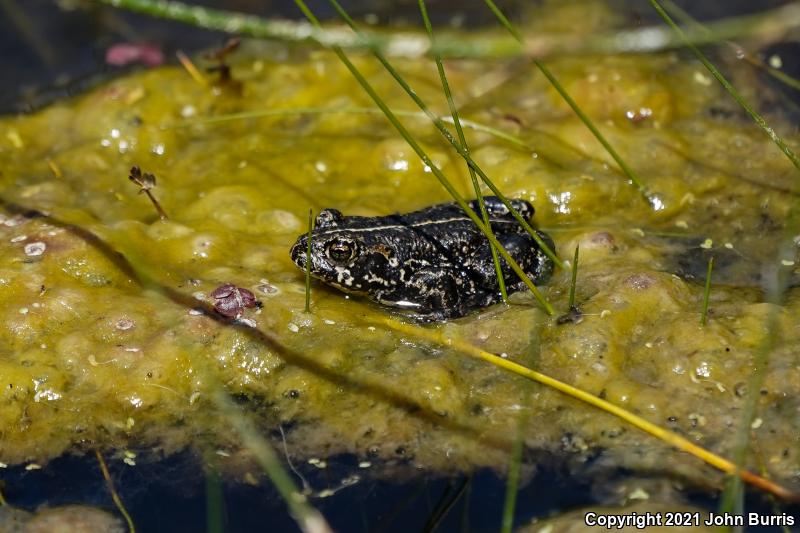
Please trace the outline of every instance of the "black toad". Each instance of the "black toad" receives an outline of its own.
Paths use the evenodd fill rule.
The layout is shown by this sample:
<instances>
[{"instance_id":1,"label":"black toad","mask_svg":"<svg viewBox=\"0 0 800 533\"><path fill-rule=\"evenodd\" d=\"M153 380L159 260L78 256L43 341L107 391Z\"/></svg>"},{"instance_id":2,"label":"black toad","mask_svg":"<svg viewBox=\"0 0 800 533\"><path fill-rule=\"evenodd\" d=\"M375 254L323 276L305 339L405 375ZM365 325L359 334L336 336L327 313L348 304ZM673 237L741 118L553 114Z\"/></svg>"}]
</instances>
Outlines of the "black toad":
<instances>
[{"instance_id":1,"label":"black toad","mask_svg":"<svg viewBox=\"0 0 800 533\"><path fill-rule=\"evenodd\" d=\"M325 209L318 215L312 237L310 274L326 283L346 292L364 295L379 303L408 310L417 318L424 320L441 320L463 316L473 310L501 301L497 277L488 240L456 203L446 203L406 214L381 217L344 216L336 209ZM536 284L547 282L553 270L553 263L496 196L484 197L493 232L497 239ZM305 269L307 250L307 235L302 235L291 249L291 258L298 267ZM508 294L525 289L525 285L501 258ZM526 201L514 199L511 203L525 219L530 219L534 212L532 205ZM552 240L544 232L536 232L553 250ZM480 216L478 201L473 201L469 205Z\"/></svg>"}]
</instances>

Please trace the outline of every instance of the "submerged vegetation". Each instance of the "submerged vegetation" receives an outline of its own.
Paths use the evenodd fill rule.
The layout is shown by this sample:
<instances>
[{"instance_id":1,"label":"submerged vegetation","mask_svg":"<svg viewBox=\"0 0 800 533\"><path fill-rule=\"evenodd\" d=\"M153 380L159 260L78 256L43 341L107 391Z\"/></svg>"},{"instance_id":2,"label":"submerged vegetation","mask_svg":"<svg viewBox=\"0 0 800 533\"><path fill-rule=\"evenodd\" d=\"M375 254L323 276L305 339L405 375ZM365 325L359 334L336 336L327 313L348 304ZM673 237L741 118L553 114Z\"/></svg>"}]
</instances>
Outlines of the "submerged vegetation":
<instances>
[{"instance_id":1,"label":"submerged vegetation","mask_svg":"<svg viewBox=\"0 0 800 533\"><path fill-rule=\"evenodd\" d=\"M345 37L322 26L302 0L296 0L311 26L229 17L227 29L319 43L327 49L234 40L216 54L213 80L184 57L182 65L134 73L28 116L0 118L1 215L0 220L0 373L6 380L0 408L0 464L42 464L66 452L94 450L117 501L104 459L136 448L169 454L190 447L202 458L214 453L213 475L257 481L261 471L275 484L302 529L322 532L328 527L293 482L294 462L352 454L369 466L341 485L357 483L360 476L412 476L420 470L443 475L486 467L511 474L502 528L512 529L517 483L543 458L555 458L568 471L601 485L624 466L637 483L652 477L716 491L726 482L708 464L731 476L727 502L742 495L741 479L790 501L800 490L800 364L799 298L789 279L796 275L796 245L786 248L794 227L797 138L774 133L789 128L781 116L766 121L744 97L763 88L747 65L712 65L693 44L727 36L722 22L677 34L699 56L700 63L667 48L645 55L573 56L556 47L533 54L528 35L590 35L628 35L624 20L602 1L547 3L517 28L491 0L486 3L501 25L470 40L455 32L434 32L423 0L418 1L426 38L420 54L397 58L396 37L364 32L335 0L331 6L354 31ZM350 214L383 215L484 194L530 200L538 210L533 221L554 236L559 269L550 284L508 297L501 283L504 303L440 326L421 328L388 316L389 311L314 284L287 257L296 235L312 229L304 214L331 206ZM493 245L495 267L503 260L522 272L492 234L483 205L479 214L465 209ZM432 529L467 490L465 481L443 498L427 522ZM113 3L166 15L163 2L128 0ZM291 473L280 462L268 431L278 427ZM730 97L721 69L730 68L743 86ZM678 502L683 496L671 487L658 503ZM129 174L156 212L119 175ZM739 113L738 103L770 136ZM215 11L206 20L218 25L225 15ZM785 28L797 22L784 7ZM151 193L159 175L159 200Z\"/></svg>"}]
</instances>

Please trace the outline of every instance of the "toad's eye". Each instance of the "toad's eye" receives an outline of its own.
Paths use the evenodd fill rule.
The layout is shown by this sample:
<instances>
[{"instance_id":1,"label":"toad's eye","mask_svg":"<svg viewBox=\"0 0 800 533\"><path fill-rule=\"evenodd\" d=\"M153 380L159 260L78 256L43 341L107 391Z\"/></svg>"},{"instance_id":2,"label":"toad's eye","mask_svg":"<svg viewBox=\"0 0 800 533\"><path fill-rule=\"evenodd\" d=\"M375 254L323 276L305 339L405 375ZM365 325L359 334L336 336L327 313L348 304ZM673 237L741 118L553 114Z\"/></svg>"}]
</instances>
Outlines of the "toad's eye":
<instances>
[{"instance_id":1,"label":"toad's eye","mask_svg":"<svg viewBox=\"0 0 800 533\"><path fill-rule=\"evenodd\" d=\"M326 250L327 256L334 262L340 264L344 264L354 257L355 253L355 245L352 241L341 239L335 239L328 244Z\"/></svg>"}]
</instances>

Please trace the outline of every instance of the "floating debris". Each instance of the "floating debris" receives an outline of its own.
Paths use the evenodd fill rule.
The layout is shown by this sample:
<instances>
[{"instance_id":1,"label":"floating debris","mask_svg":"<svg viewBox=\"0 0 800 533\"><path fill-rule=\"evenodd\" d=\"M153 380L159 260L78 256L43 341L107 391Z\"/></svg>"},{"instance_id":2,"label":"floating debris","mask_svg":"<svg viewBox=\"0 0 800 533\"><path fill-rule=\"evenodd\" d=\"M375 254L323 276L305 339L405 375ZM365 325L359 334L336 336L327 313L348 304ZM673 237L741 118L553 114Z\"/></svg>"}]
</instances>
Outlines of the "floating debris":
<instances>
[{"instance_id":1,"label":"floating debris","mask_svg":"<svg viewBox=\"0 0 800 533\"><path fill-rule=\"evenodd\" d=\"M244 309L256 307L257 301L253 293L247 289L243 288L227 283L216 288L210 295L214 302L214 309L222 315L231 318L238 318L244 311Z\"/></svg>"}]
</instances>

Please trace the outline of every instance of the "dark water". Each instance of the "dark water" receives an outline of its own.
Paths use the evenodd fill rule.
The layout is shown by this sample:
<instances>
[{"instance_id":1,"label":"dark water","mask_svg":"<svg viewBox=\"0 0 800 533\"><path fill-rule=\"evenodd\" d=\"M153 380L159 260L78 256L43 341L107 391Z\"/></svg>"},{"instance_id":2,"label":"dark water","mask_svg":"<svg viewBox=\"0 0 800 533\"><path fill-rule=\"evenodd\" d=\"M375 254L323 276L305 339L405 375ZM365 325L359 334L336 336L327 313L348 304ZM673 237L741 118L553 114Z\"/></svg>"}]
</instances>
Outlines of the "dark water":
<instances>
[{"instance_id":1,"label":"dark water","mask_svg":"<svg viewBox=\"0 0 800 533\"><path fill-rule=\"evenodd\" d=\"M336 531L359 532L387 531L391 532L424 531L434 526L435 517L440 516L437 530L487 532L499 530L505 492L505 481L489 471L481 471L472 475L449 478L422 476L405 483L365 480L337 492L332 497L311 499L311 503L321 512ZM134 467L110 465L115 484L139 531L158 532L206 531L206 480L203 471L187 453L163 461L138 464ZM43 469L29 472L21 468L9 468L4 477L6 498L16 506L32 509L46 502L50 506L73 504L92 505L114 511L114 506L93 455L84 458L68 457L56 460ZM268 483L260 488L244 484L223 484L224 530L230 533L264 531L294 531L298 528L275 491ZM538 516L545 516L553 510L591 503L590 488L576 479L563 476L555 471L542 471L519 492L516 523L525 523ZM316 490L336 485L335 481L357 470L357 460L351 456L329 459L325 472L315 468L303 471L303 475Z\"/></svg>"},{"instance_id":2,"label":"dark water","mask_svg":"<svg viewBox=\"0 0 800 533\"><path fill-rule=\"evenodd\" d=\"M499 530L505 495L505 480L490 471L479 471L470 476L442 477L419 475L411 482L364 480L325 498L311 498L310 503L322 513L335 531L360 533L383 532L448 531L492 532ZM198 463L188 454L180 454L169 459L130 467L111 461L110 470L116 486L139 531L156 533L208 531L206 512L206 477ZM115 508L93 455L82 457L64 457L52 462L43 470L27 471L21 467L9 468L4 475L6 500L21 508L33 509L45 503L49 506L75 504L92 505L115 512ZM580 476L570 476L552 463L541 468L528 484L521 487L517 497L515 524L523 526L535 518L545 518L556 512L597 504L597 492ZM275 490L268 483L260 487L222 483L223 531L234 533L298 531L298 527ZM327 470L304 469L302 474L317 491L338 485L336 481L357 470L357 459L347 456L328 459ZM761 494L749 493L746 504L746 511L769 515L775 512L770 501ZM714 511L718 502L711 493L684 493L687 502ZM780 508L782 512L800 516L800 506ZM782 531L778 528L751 528L747 531ZM631 472L618 472L621 477Z\"/></svg>"}]
</instances>

